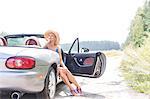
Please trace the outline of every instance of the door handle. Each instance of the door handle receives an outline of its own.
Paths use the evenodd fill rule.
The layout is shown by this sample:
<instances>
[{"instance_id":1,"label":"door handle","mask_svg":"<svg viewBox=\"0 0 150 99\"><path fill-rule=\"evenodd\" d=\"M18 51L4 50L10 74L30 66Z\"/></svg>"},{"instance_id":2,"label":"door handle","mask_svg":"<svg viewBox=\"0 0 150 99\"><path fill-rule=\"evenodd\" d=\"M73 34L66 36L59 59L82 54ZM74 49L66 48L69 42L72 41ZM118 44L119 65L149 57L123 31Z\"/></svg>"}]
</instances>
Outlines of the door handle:
<instances>
[{"instance_id":1,"label":"door handle","mask_svg":"<svg viewBox=\"0 0 150 99\"><path fill-rule=\"evenodd\" d=\"M74 58L75 56L75 54L70 55Z\"/></svg>"}]
</instances>

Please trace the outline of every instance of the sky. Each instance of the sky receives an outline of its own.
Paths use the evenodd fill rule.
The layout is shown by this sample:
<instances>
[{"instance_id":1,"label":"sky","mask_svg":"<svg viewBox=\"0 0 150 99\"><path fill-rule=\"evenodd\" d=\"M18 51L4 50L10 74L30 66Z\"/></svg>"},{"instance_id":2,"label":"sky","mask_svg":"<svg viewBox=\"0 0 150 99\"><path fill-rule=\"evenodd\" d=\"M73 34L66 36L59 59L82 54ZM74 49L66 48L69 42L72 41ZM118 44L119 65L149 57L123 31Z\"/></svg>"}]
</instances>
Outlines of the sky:
<instances>
[{"instance_id":1,"label":"sky","mask_svg":"<svg viewBox=\"0 0 150 99\"><path fill-rule=\"evenodd\" d=\"M129 31L130 24L134 17L138 7L142 6L143 5L145 0L0 0L0 32L6 32L10 34L17 33L42 33L42 34L49 29L59 32L61 40L61 43L68 43L73 42L73 40L77 37L79 37L80 41L99 41L106 40L118 42L121 44L125 41Z\"/></svg>"}]
</instances>

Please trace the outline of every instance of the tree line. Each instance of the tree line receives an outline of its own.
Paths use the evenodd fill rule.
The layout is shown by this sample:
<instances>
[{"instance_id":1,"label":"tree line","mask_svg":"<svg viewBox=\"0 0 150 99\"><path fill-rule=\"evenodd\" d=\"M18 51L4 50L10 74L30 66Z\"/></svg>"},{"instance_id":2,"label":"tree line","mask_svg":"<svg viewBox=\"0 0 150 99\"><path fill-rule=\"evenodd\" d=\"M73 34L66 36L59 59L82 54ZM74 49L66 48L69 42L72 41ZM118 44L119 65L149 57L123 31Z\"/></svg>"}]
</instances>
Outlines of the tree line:
<instances>
[{"instance_id":1,"label":"tree line","mask_svg":"<svg viewBox=\"0 0 150 99\"><path fill-rule=\"evenodd\" d=\"M110 50L114 49L115 50L119 50L120 48L120 46L118 42L110 41L82 41L79 43L79 47L82 48L87 48L91 51L104 50ZM62 49L66 51L68 51L71 46L72 43L64 43L66 44L61 44ZM74 50L77 49L77 44L74 45Z\"/></svg>"}]
</instances>

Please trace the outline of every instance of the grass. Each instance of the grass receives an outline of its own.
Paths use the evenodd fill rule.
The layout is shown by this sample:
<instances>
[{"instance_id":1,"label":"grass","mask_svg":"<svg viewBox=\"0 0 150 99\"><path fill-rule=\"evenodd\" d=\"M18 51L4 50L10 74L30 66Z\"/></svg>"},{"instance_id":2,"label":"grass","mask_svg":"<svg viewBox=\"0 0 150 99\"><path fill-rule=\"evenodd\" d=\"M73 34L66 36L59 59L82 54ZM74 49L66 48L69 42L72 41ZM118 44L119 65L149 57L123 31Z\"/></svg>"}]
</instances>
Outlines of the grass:
<instances>
[{"instance_id":1,"label":"grass","mask_svg":"<svg viewBox=\"0 0 150 99\"><path fill-rule=\"evenodd\" d=\"M107 51L103 51L106 56L109 57L120 56L122 53L122 51L116 50L111 50Z\"/></svg>"},{"instance_id":2,"label":"grass","mask_svg":"<svg viewBox=\"0 0 150 99\"><path fill-rule=\"evenodd\" d=\"M148 47L150 46L145 46L145 47L134 50L131 48L127 48L124 50L125 56L121 64L121 69L123 72L123 74L128 83L128 85L132 87L135 90L142 93L149 94L150 94L150 50L147 49L149 49Z\"/></svg>"}]
</instances>

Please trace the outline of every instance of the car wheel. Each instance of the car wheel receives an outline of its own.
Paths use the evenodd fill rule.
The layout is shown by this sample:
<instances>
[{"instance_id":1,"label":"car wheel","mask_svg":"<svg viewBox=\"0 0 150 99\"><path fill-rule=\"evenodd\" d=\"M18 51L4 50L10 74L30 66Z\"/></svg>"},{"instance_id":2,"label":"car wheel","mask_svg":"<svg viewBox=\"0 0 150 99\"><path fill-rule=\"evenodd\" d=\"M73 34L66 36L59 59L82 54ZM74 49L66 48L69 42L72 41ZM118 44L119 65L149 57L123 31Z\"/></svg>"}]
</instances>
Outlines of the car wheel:
<instances>
[{"instance_id":1,"label":"car wheel","mask_svg":"<svg viewBox=\"0 0 150 99\"><path fill-rule=\"evenodd\" d=\"M56 77L54 68L51 67L45 81L45 86L42 92L38 93L37 95L37 99L54 99L55 94L56 90Z\"/></svg>"}]
</instances>

